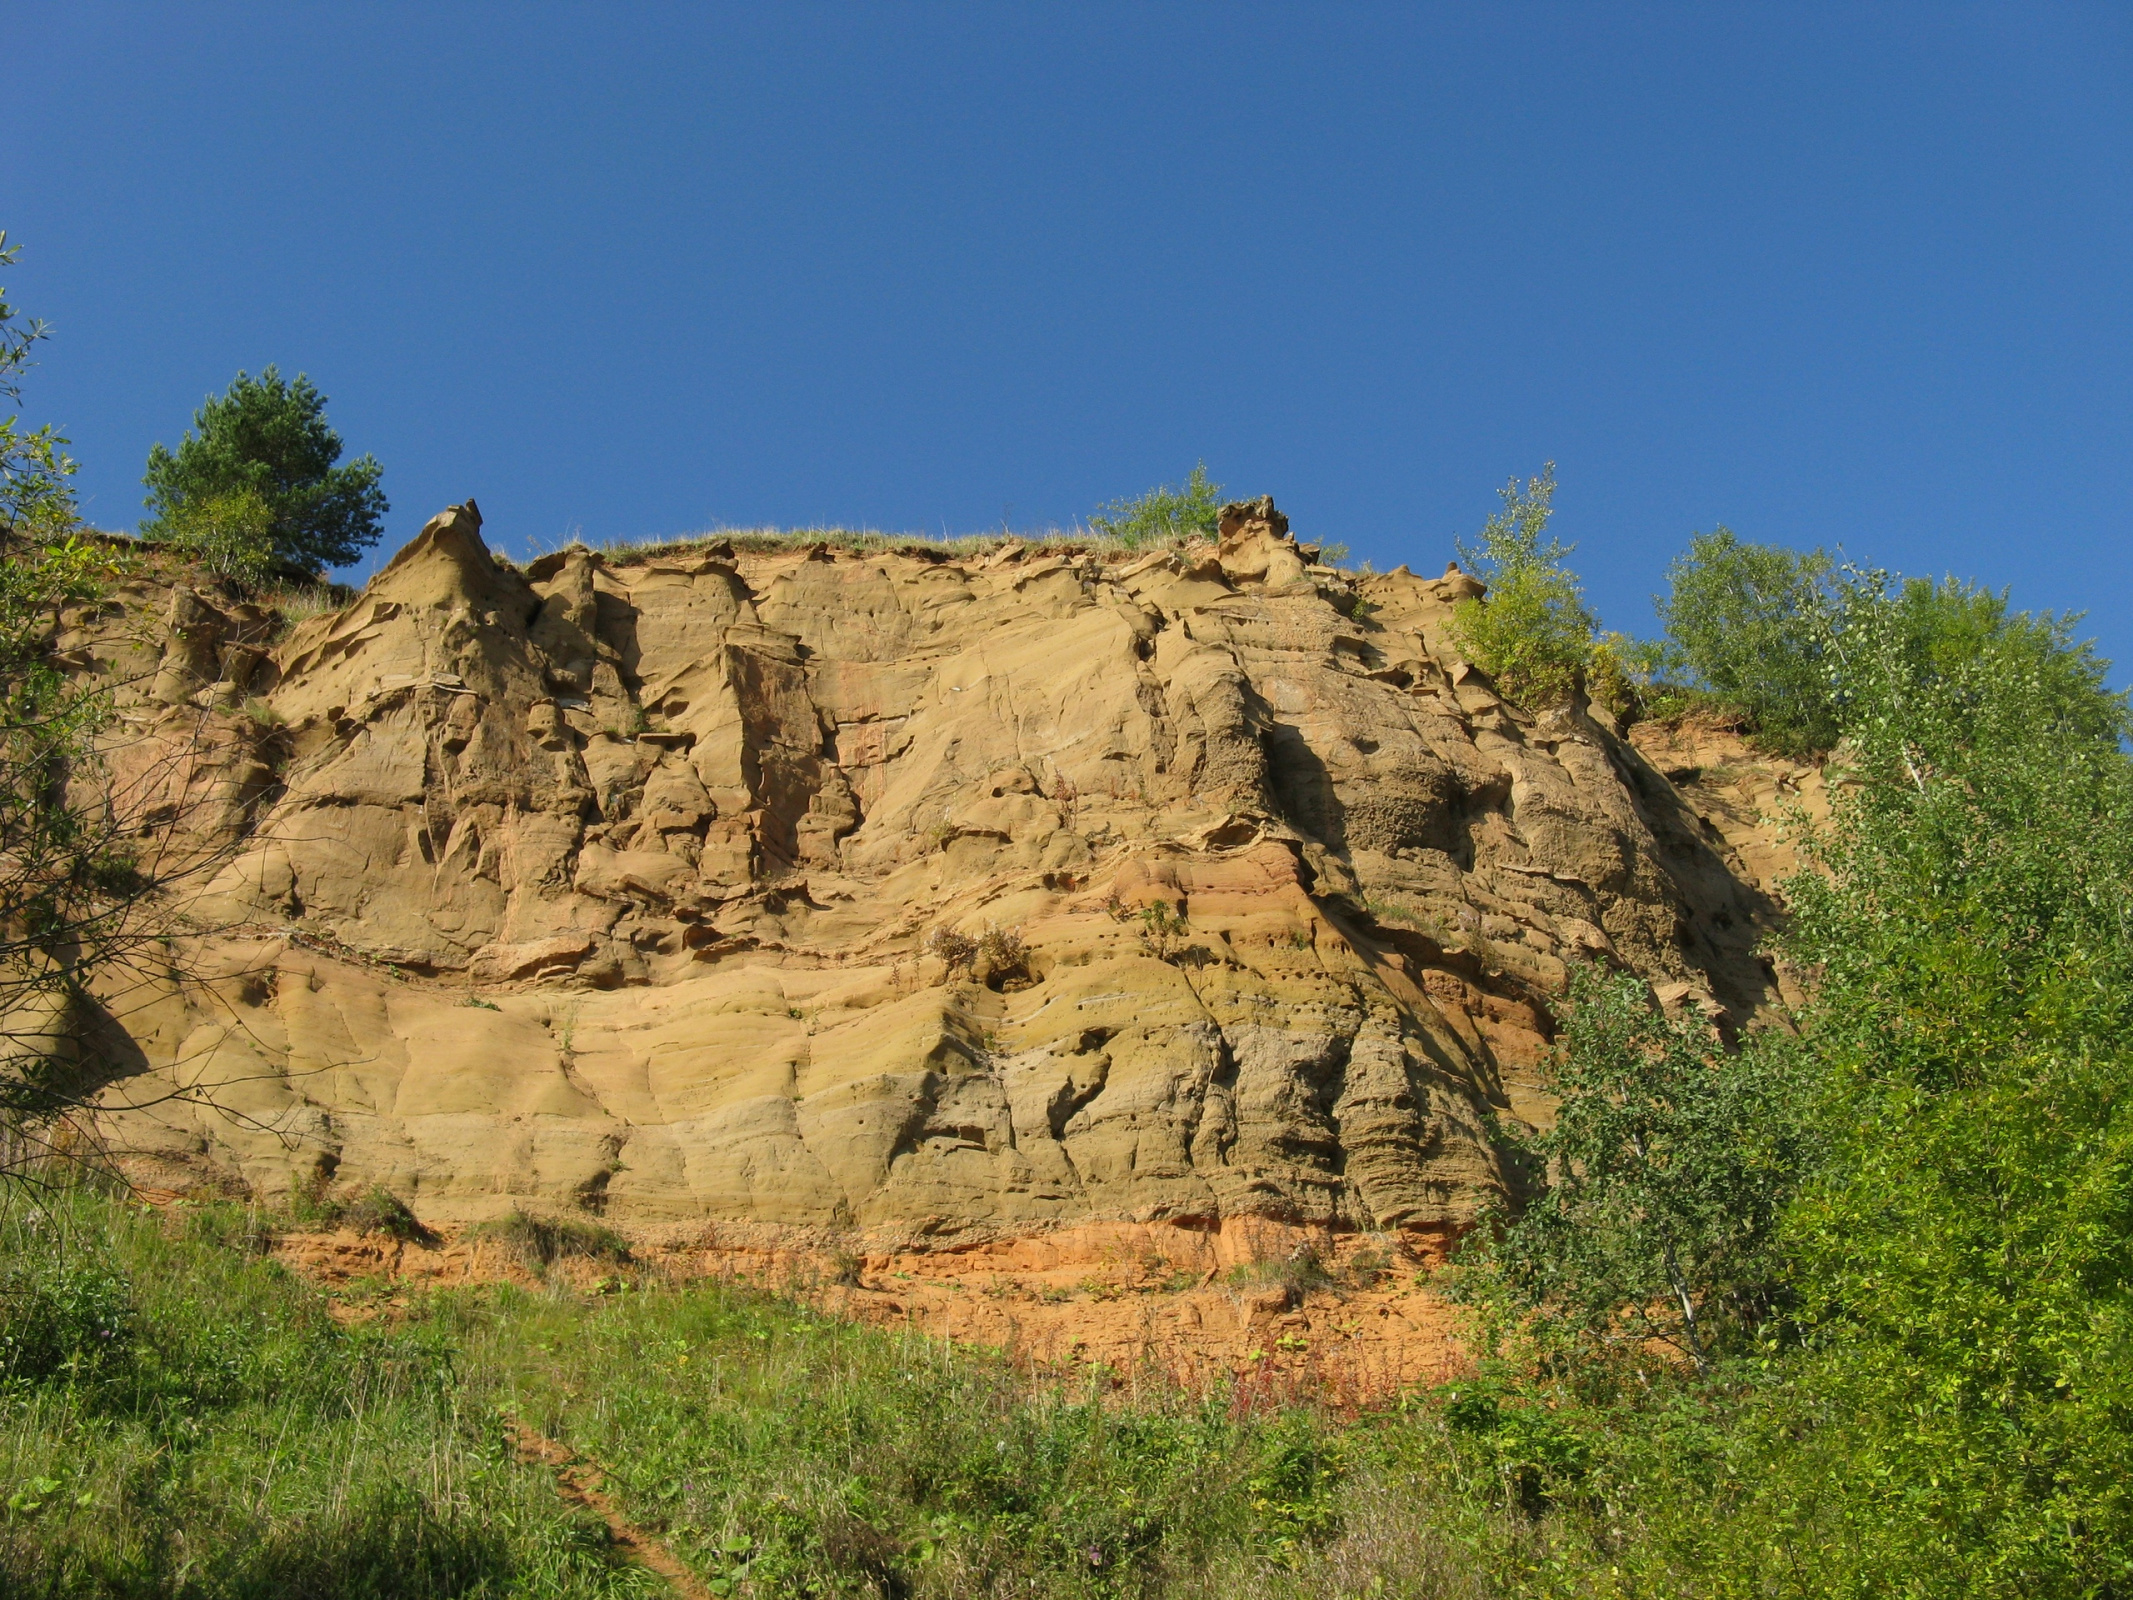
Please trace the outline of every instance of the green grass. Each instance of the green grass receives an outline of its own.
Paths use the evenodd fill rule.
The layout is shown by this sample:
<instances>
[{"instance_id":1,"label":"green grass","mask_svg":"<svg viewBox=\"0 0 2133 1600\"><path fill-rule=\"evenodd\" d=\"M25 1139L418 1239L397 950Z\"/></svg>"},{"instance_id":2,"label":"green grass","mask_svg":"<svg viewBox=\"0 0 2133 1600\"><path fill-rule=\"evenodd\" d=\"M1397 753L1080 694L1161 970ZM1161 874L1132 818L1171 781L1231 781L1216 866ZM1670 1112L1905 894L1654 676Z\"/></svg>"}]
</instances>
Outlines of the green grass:
<instances>
[{"instance_id":1,"label":"green grass","mask_svg":"<svg viewBox=\"0 0 2133 1600\"><path fill-rule=\"evenodd\" d=\"M159 1219L87 1197L33 1206L16 1195L0 1229L0 1594L30 1596L624 1596L661 1592L656 1582L612 1560L604 1525L558 1502L544 1472L517 1463L496 1416L471 1408L452 1344L434 1324L384 1332L338 1328L322 1297L258 1254L234 1244L227 1216L174 1233Z\"/></svg>"},{"instance_id":2,"label":"green grass","mask_svg":"<svg viewBox=\"0 0 2133 1600\"><path fill-rule=\"evenodd\" d=\"M1227 1389L1192 1395L1147 1374L1030 1375L984 1353L841 1322L742 1285L671 1285L622 1262L597 1294L495 1285L433 1294L368 1326L338 1326L326 1297L264 1255L273 1229L239 1205L188 1206L166 1214L79 1194L41 1207L13 1198L0 1219L0 1592L8 1595L243 1597L620 1596L665 1593L662 1582L618 1558L603 1522L557 1498L551 1470L521 1462L506 1435L514 1418L606 1466L609 1494L720 1593L741 1596L1175 1596L1490 1595L1531 1556L1535 1533L1476 1495L1444 1497L1447 1433L1432 1408L1347 1420L1307 1408L1271 1413Z\"/></svg>"}]
</instances>

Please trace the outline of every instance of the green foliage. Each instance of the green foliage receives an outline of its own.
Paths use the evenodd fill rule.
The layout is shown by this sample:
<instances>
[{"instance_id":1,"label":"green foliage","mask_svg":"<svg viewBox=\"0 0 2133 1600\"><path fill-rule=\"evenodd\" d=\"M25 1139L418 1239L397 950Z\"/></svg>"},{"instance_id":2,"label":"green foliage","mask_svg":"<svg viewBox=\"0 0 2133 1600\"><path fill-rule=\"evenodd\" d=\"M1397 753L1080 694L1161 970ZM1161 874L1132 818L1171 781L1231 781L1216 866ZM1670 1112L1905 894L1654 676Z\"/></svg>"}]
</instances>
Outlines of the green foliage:
<instances>
[{"instance_id":1,"label":"green foliage","mask_svg":"<svg viewBox=\"0 0 2133 1600\"><path fill-rule=\"evenodd\" d=\"M1390 1505L1392 1449L1311 1409L1255 1417L1230 1394L1185 1395L1152 1376L1128 1391L1099 1368L1073 1380L1028 1375L995 1357L825 1318L742 1285L639 1286L595 1297L494 1286L421 1298L388 1323L344 1329L323 1298L257 1253L258 1215L237 1206L187 1207L170 1218L79 1196L62 1208L77 1272L57 1265L49 1228L17 1211L0 1228L0 1281L69 1305L34 1374L1 1386L0 1515L0 1591L219 1596L612 1595L660 1592L505 1444L511 1417L599 1461L622 1513L671 1547L714 1593L763 1596L1264 1595L1312 1592L1310 1573L1347 1538L1356 1494ZM96 1362L68 1361L105 1327L124 1330ZM1386 1525L1371 1536L1407 1548L1417 1540Z\"/></svg>"},{"instance_id":2,"label":"green foliage","mask_svg":"<svg viewBox=\"0 0 2133 1600\"><path fill-rule=\"evenodd\" d=\"M1830 1157L1788 1226L1813 1346L1796 1383L1813 1400L1805 1463L1842 1462L1843 1494L1819 1496L1854 1560L1908 1592L2027 1595L2110 1592L2133 1578L2133 1383L2124 1357L2133 1343L2133 776L2120 742L2130 730L2125 703L2061 619L2010 614L2001 599L1956 585L1852 583L1840 652L1857 792L1811 845L1819 869L1794 882L1793 950L1822 974L1806 1037L1826 1074L1818 1124Z\"/></svg>"},{"instance_id":3,"label":"green foliage","mask_svg":"<svg viewBox=\"0 0 2133 1600\"><path fill-rule=\"evenodd\" d=\"M1786 755L1828 750L1838 737L1836 701L1827 663L1841 599L1832 582L1832 564L1824 554L1742 542L1722 525L1712 533L1692 535L1691 546L1668 567L1669 594L1655 601L1671 646L1658 666L1683 671L1689 682L1751 721L1760 742Z\"/></svg>"},{"instance_id":4,"label":"green foliage","mask_svg":"<svg viewBox=\"0 0 2133 1600\"><path fill-rule=\"evenodd\" d=\"M125 1360L135 1331L131 1284L104 1260L64 1258L38 1273L16 1268L0 1281L0 1387L20 1386L59 1379L86 1380Z\"/></svg>"},{"instance_id":5,"label":"green foliage","mask_svg":"<svg viewBox=\"0 0 2133 1600\"><path fill-rule=\"evenodd\" d=\"M296 1594L327 1600L411 1600L439 1596L649 1596L664 1592L657 1580L616 1560L603 1525L559 1501L547 1471L519 1463L494 1419L468 1406L449 1343L428 1323L390 1332L338 1327L322 1298L267 1259L200 1240L231 1228L166 1229L160 1221L78 1193L26 1207L17 1191L0 1227L0 1322L11 1358L0 1397L0 1593L237 1600Z\"/></svg>"},{"instance_id":6,"label":"green foliage","mask_svg":"<svg viewBox=\"0 0 2133 1600\"><path fill-rule=\"evenodd\" d=\"M234 493L204 496L181 504L163 519L160 531L164 542L186 553L212 571L253 587L262 584L278 563L272 509L259 493L246 489Z\"/></svg>"},{"instance_id":7,"label":"green foliage","mask_svg":"<svg viewBox=\"0 0 2133 1600\"><path fill-rule=\"evenodd\" d=\"M68 441L46 425L33 432L23 432L14 417L0 418L0 533L50 537L74 524L74 507L67 481L78 468L61 450ZM49 336L49 327L40 320L18 321L17 309L5 299L6 291L0 287L0 396L20 404L20 375L31 364L27 356L37 342ZM19 257L20 246L8 246L5 230L0 230L0 266L12 265Z\"/></svg>"},{"instance_id":8,"label":"green foliage","mask_svg":"<svg viewBox=\"0 0 2133 1600\"><path fill-rule=\"evenodd\" d=\"M1222 487L1209 481L1203 463L1197 464L1183 486L1160 485L1140 496L1109 501L1091 519L1092 528L1131 550L1144 544L1171 542L1195 536L1211 537L1217 532Z\"/></svg>"},{"instance_id":9,"label":"green foliage","mask_svg":"<svg viewBox=\"0 0 2133 1600\"><path fill-rule=\"evenodd\" d=\"M917 1337L892 1337L808 1313L747 1290L709 1285L672 1294L648 1289L582 1309L512 1292L491 1296L467 1358L505 1405L606 1463L627 1506L709 1577L747 1577L759 1594L1161 1594L1224 1550L1289 1560L1338 1534L1343 1455L1332 1425L1307 1411L1270 1424L1238 1417L1224 1396L1191 1397L1153 1381L1137 1398L1113 1393L1102 1372L1071 1385L1020 1376L1008 1364Z\"/></svg>"},{"instance_id":10,"label":"green foliage","mask_svg":"<svg viewBox=\"0 0 2133 1600\"><path fill-rule=\"evenodd\" d=\"M2063 618L2014 614L2002 598L1968 587L1849 572L1832 577L1823 657L1848 773L1828 824L1805 838L1810 868L1789 885L1788 955L1813 982L1797 1039L1760 1035L1735 1054L1587 984L1571 1019L1561 1122L1540 1144L1554 1184L1472 1267L1474 1297L1533 1335L1445 1412L1461 1450L1556 1531L1559 1570L1613 1573L1627 1593L2082 1597L2126 1592L2133 1567L2133 1043L2133 717ZM1664 1246L1703 1240L1687 1301L1699 1307L1693 1343ZM1662 1339L1687 1352L1679 1365L1648 1359Z\"/></svg>"},{"instance_id":11,"label":"green foliage","mask_svg":"<svg viewBox=\"0 0 2133 1600\"><path fill-rule=\"evenodd\" d=\"M53 658L52 645L66 610L96 601L123 565L109 548L71 535L55 542L20 542L0 560L0 862L0 1016L0 1170L19 1160L50 1122L81 1101L75 1010L81 986L129 942L129 919L147 891L129 840L98 797L96 738L110 718L110 694L98 684L71 678Z\"/></svg>"},{"instance_id":12,"label":"green foliage","mask_svg":"<svg viewBox=\"0 0 2133 1600\"><path fill-rule=\"evenodd\" d=\"M1563 563L1575 548L1544 537L1556 486L1552 462L1521 489L1515 477L1499 492L1504 508L1489 518L1476 545L1459 544L1460 555L1490 588L1484 599L1462 601L1455 610L1454 631L1461 648L1512 698L1537 703L1565 699L1576 689L1591 658L1597 621L1584 603L1580 581Z\"/></svg>"},{"instance_id":13,"label":"green foliage","mask_svg":"<svg viewBox=\"0 0 2133 1600\"><path fill-rule=\"evenodd\" d=\"M255 379L240 371L226 395L207 398L175 453L158 443L151 449L145 480L152 517L141 526L145 536L175 541L219 539L247 552L256 548L256 507L265 506L271 558L312 572L349 564L378 541L388 503L378 483L383 469L369 454L339 466L343 442L325 419L325 398L302 373L290 384L270 365Z\"/></svg>"},{"instance_id":14,"label":"green foliage","mask_svg":"<svg viewBox=\"0 0 2133 1600\"><path fill-rule=\"evenodd\" d=\"M1562 1100L1554 1128L1529 1140L1508 1139L1546 1185L1517 1218L1470 1236L1463 1290L1493 1313L1493 1345L1514 1334L1586 1355L1668 1346L1700 1371L1766 1332L1783 1299L1772 1241L1782 1206L1800 1179L1805 1141L1789 1040L1769 1035L1731 1053L1701 1018L1668 1019L1654 1008L1643 983L1581 967L1573 972L1565 1040L1548 1068L1548 1088Z\"/></svg>"}]
</instances>

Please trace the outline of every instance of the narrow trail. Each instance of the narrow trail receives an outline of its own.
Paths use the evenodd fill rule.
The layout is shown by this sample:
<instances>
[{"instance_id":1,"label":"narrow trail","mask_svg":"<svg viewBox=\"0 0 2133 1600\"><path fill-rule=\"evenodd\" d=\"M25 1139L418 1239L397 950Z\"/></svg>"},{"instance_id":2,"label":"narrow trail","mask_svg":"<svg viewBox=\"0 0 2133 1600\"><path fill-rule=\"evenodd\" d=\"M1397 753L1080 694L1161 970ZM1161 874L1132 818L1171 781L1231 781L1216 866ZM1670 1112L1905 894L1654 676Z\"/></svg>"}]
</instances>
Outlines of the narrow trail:
<instances>
[{"instance_id":1,"label":"narrow trail","mask_svg":"<svg viewBox=\"0 0 2133 1600\"><path fill-rule=\"evenodd\" d=\"M600 1464L514 1418L507 1422L507 1429L522 1460L554 1469L557 1491L566 1500L593 1510L606 1522L613 1540L631 1560L660 1576L682 1600L714 1600L710 1590L662 1541L630 1521L604 1489L606 1474Z\"/></svg>"}]
</instances>

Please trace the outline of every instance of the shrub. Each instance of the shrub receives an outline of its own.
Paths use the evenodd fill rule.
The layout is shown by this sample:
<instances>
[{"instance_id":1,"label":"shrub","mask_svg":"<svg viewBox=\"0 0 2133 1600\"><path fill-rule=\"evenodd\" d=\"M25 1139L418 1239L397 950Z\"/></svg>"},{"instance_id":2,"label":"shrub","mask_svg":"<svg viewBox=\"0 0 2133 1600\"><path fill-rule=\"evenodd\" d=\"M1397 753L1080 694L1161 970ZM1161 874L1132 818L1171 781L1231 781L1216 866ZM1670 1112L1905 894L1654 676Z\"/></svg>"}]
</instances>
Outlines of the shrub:
<instances>
[{"instance_id":1,"label":"shrub","mask_svg":"<svg viewBox=\"0 0 2133 1600\"><path fill-rule=\"evenodd\" d=\"M67 480L78 466L60 450L68 441L48 424L32 432L19 431L15 417L0 418L0 529L47 537L73 527L76 513ZM34 344L48 336L49 330L40 319L18 324L15 308L5 300L5 290L0 288L0 398L20 403L20 375L29 364L28 353ZM20 247L7 245L5 231L0 229L0 267L16 261Z\"/></svg>"},{"instance_id":2,"label":"shrub","mask_svg":"<svg viewBox=\"0 0 2133 1600\"><path fill-rule=\"evenodd\" d=\"M1218 530L1222 486L1208 481L1204 463L1197 464L1182 486L1159 485L1140 496L1110 501L1090 520L1093 528L1131 550L1145 543L1175 541L1194 536L1213 536Z\"/></svg>"},{"instance_id":3,"label":"shrub","mask_svg":"<svg viewBox=\"0 0 2133 1600\"><path fill-rule=\"evenodd\" d=\"M929 932L923 944L923 950L944 961L950 974L971 968L978 954L978 943L950 926L943 924L935 927Z\"/></svg>"},{"instance_id":4,"label":"shrub","mask_svg":"<svg viewBox=\"0 0 2133 1600\"><path fill-rule=\"evenodd\" d=\"M39 1271L17 1268L0 1281L0 1385L43 1382L63 1376L78 1379L92 1376L123 1360L133 1337L135 1313L131 1286L125 1275L103 1261L64 1261Z\"/></svg>"},{"instance_id":5,"label":"shrub","mask_svg":"<svg viewBox=\"0 0 2133 1600\"><path fill-rule=\"evenodd\" d=\"M215 502L258 503L265 506L272 557L310 572L349 564L379 540L388 503L378 483L383 469L370 455L338 466L344 443L325 418L326 398L301 373L292 385L270 365L255 379L240 371L226 395L208 398L194 416L197 434L189 430L174 453L159 443L152 448L145 477L152 517L141 526L145 537L176 539Z\"/></svg>"},{"instance_id":6,"label":"shrub","mask_svg":"<svg viewBox=\"0 0 2133 1600\"><path fill-rule=\"evenodd\" d=\"M233 493L209 495L182 503L165 516L161 524L162 542L192 557L213 572L251 586L261 583L277 564L272 509L261 495L248 488Z\"/></svg>"},{"instance_id":7,"label":"shrub","mask_svg":"<svg viewBox=\"0 0 2133 1600\"><path fill-rule=\"evenodd\" d=\"M1514 700L1544 702L1565 699L1575 690L1591 658L1596 620L1584 603L1579 581L1563 563L1574 548L1543 537L1556 487L1552 462L1521 491L1515 477L1499 492L1504 508L1489 518L1476 545L1459 544L1460 554L1490 588L1486 598L1462 600L1455 611L1454 634L1461 648Z\"/></svg>"},{"instance_id":8,"label":"shrub","mask_svg":"<svg viewBox=\"0 0 2133 1600\"><path fill-rule=\"evenodd\" d=\"M1026 971L1029 954L1029 950L1018 929L988 923L975 942L975 952L978 959L985 963L989 975L995 976Z\"/></svg>"},{"instance_id":9,"label":"shrub","mask_svg":"<svg viewBox=\"0 0 2133 1600\"><path fill-rule=\"evenodd\" d=\"M1498 1333L1532 1330L1549 1343L1600 1353L1668 1345L1702 1372L1722 1350L1739 1347L1765 1330L1782 1297L1771 1243L1783 1205L1802 1177L1804 1136L1793 1059L1782 1035L1765 1036L1744 1052L1729 1053L1701 1018L1661 1016L1640 979L1574 968L1564 1045L1547 1069L1548 1089L1562 1099L1553 1128L1527 1141L1505 1139L1545 1186L1516 1220L1471 1234L1462 1260L1485 1263L1488 1271L1461 1274L1456 1293L1491 1309Z\"/></svg>"}]
</instances>

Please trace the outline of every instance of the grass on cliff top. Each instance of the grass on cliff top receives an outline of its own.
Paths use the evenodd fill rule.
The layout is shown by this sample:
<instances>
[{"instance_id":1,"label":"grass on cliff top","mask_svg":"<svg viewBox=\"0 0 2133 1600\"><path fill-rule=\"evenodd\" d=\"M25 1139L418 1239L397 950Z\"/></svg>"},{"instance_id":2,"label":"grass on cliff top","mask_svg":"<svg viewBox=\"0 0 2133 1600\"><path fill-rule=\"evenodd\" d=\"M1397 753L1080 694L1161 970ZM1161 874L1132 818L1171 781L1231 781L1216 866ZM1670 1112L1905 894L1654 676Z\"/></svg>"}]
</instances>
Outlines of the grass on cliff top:
<instances>
[{"instance_id":1,"label":"grass on cliff top","mask_svg":"<svg viewBox=\"0 0 2133 1600\"><path fill-rule=\"evenodd\" d=\"M506 1428L512 1418L606 1464L609 1489L633 1523L665 1542L715 1594L743 1596L1175 1596L1486 1595L1503 1591L1490 1575L1533 1564L1529 1525L1451 1491L1443 1429L1428 1412L1345 1420L1309 1409L1257 1415L1226 1394L1191 1395L1155 1384L1115 1392L1101 1371L1070 1383L1034 1378L984 1354L844 1323L741 1286L667 1287L644 1275L604 1279L604 1295L493 1286L431 1295L403 1317L350 1327L329 1316L330 1298L258 1253L269 1234L237 1207L187 1207L165 1215L82 1194L33 1204L14 1195L0 1218L0 1594L179 1597L620 1596L665 1593L663 1582L621 1558L600 1518L557 1497L552 1469L522 1462Z\"/></svg>"},{"instance_id":2,"label":"grass on cliff top","mask_svg":"<svg viewBox=\"0 0 2133 1600\"><path fill-rule=\"evenodd\" d=\"M1077 525L1072 527L957 535L837 528L799 528L721 529L657 540L611 540L594 547L607 560L618 565L693 553L722 542L743 553L770 554L807 549L817 545L854 554L919 553L942 559L979 559L1013 543L1035 551L1090 552L1112 558L1123 558L1160 549L1180 548L1205 539L1199 534L1122 538Z\"/></svg>"}]
</instances>

